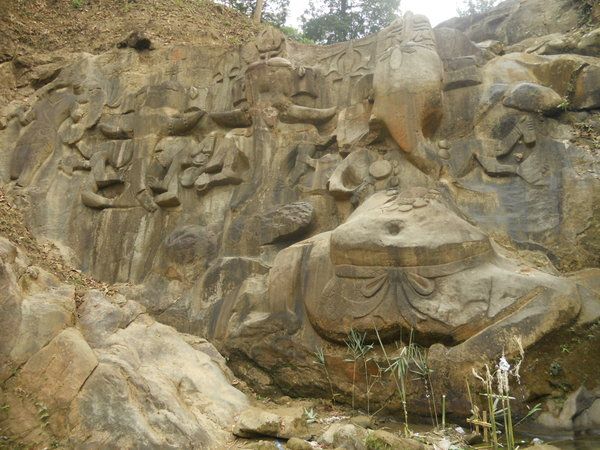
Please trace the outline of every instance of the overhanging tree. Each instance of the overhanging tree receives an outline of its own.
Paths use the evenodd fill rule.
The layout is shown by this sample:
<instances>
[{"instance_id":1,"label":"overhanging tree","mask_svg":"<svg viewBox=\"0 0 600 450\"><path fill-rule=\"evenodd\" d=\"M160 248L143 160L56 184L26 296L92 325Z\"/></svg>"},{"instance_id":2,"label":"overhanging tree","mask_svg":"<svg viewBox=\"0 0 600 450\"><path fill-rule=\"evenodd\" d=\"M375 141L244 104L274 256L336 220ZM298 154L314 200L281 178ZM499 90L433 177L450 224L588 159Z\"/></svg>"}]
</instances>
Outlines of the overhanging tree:
<instances>
[{"instance_id":1,"label":"overhanging tree","mask_svg":"<svg viewBox=\"0 0 600 450\"><path fill-rule=\"evenodd\" d=\"M401 0L311 0L308 8L302 16L302 30L305 37L319 43L330 44L360 38L378 31L392 22L397 16Z\"/></svg>"},{"instance_id":2,"label":"overhanging tree","mask_svg":"<svg viewBox=\"0 0 600 450\"><path fill-rule=\"evenodd\" d=\"M235 9L246 15L253 17L255 21L264 21L280 27L284 25L289 11L289 4L290 0L223 0L223 3L230 7Z\"/></svg>"}]
</instances>

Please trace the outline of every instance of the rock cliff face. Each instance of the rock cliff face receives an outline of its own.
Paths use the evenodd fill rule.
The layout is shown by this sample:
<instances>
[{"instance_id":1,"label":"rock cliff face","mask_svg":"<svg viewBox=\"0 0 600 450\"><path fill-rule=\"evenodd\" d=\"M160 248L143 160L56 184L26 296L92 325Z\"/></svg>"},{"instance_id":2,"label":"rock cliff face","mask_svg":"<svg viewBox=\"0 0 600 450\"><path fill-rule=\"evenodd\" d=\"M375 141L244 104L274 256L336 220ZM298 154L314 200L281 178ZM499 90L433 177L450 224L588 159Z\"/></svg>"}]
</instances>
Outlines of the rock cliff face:
<instances>
[{"instance_id":1,"label":"rock cliff face","mask_svg":"<svg viewBox=\"0 0 600 450\"><path fill-rule=\"evenodd\" d=\"M354 399L356 374L346 357L348 336L358 331L368 342L393 354L407 336L428 350L427 362L448 398L448 412L465 413L464 377L485 362L523 350L534 353L563 329L589 326L600 320L600 49L597 30L560 36L572 47L552 47L553 39L541 37L527 51L505 52L504 46L523 41L525 35L463 33L447 26L432 29L426 18L408 13L378 34L361 40L325 47L306 46L290 41L274 29L265 29L255 40L235 50L182 45L141 52L129 47L96 55L79 54L40 87L28 103L10 103L0 115L0 177L35 234L53 242L71 264L117 290L115 299L90 290L76 307L72 289L44 275L24 287L21 274L28 266L11 243L2 244L4 298L2 353L6 368L7 404L23 403L25 433L36 400L55 410L69 411L50 430L72 429L74 444L131 446L131 434L142 447L213 445L246 399L227 384L205 338L227 356L235 373L263 392L326 396L330 388L313 354L323 348L332 388L341 400ZM383 380L357 399L395 407L392 380ZM513 22L524 16L512 8L503 29L516 32ZM424 412L418 385L411 387L415 410ZM590 390L600 383L590 366L586 382ZM19 397L20 386L28 386L31 397ZM505 40L473 43L470 38ZM365 364L361 380L373 369ZM538 386L536 395L551 395Z\"/></svg>"}]
</instances>

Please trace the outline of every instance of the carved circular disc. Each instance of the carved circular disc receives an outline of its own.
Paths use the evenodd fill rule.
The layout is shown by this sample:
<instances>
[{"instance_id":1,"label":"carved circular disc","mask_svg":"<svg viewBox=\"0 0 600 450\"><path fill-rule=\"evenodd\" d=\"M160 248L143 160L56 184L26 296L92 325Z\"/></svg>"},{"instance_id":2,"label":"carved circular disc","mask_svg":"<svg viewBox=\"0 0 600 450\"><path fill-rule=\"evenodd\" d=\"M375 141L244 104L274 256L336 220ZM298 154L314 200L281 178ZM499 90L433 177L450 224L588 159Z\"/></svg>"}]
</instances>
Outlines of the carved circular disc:
<instances>
[{"instance_id":1,"label":"carved circular disc","mask_svg":"<svg viewBox=\"0 0 600 450\"><path fill-rule=\"evenodd\" d=\"M386 160L378 160L370 165L369 170L370 175L377 179L382 179L387 177L391 174L392 170L392 166L390 162Z\"/></svg>"},{"instance_id":2,"label":"carved circular disc","mask_svg":"<svg viewBox=\"0 0 600 450\"><path fill-rule=\"evenodd\" d=\"M418 198L413 202L413 206L416 208L419 208L427 206L428 202L426 199Z\"/></svg>"}]
</instances>

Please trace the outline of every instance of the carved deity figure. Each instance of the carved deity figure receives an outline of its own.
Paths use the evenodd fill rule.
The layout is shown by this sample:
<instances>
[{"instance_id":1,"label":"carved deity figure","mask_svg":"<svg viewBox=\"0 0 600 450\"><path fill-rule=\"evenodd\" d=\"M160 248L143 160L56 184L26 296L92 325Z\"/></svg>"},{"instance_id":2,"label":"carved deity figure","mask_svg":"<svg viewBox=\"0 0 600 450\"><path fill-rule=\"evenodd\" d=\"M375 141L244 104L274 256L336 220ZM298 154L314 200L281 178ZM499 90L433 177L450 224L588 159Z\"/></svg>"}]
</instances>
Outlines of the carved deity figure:
<instances>
[{"instance_id":1,"label":"carved deity figure","mask_svg":"<svg viewBox=\"0 0 600 450\"><path fill-rule=\"evenodd\" d=\"M414 153L419 157L426 158L424 146L427 136L431 135L439 123L441 116L443 65L437 52L433 31L426 17L407 12L404 17L393 22L384 34L384 50L380 55L375 67L373 82L374 98L372 113L372 119L383 123L391 136L405 153Z\"/></svg>"},{"instance_id":2,"label":"carved deity figure","mask_svg":"<svg viewBox=\"0 0 600 450\"><path fill-rule=\"evenodd\" d=\"M24 129L14 148L10 164L10 178L16 181L18 185L25 186L31 182L36 172L50 156L56 148L58 143L58 131L60 126L71 114L77 106L76 95L71 87L62 87L55 89L51 89L39 100L28 114L28 127Z\"/></svg>"},{"instance_id":3,"label":"carved deity figure","mask_svg":"<svg viewBox=\"0 0 600 450\"><path fill-rule=\"evenodd\" d=\"M526 327L528 336L537 339L551 328L563 325L577 316L580 305L576 285L568 280L541 272L500 255L489 237L454 211L437 191L421 188L401 191L391 189L373 194L341 225L331 232L323 233L283 250L274 261L269 290L271 309L297 316L299 309L293 304L294 294L289 289L301 289L306 315L311 326L322 338L342 344L352 330L367 334L367 339L377 343L377 332L385 343L414 331L414 341L424 345L438 343L454 346L477 339L481 330ZM501 352L501 345L481 344Z\"/></svg>"},{"instance_id":4,"label":"carved deity figure","mask_svg":"<svg viewBox=\"0 0 600 450\"><path fill-rule=\"evenodd\" d=\"M154 153L157 149L157 144L167 137L184 135L192 130L206 113L195 107L188 108L189 98L187 90L177 83L167 82L159 85L146 87L136 94L134 111L128 114L103 116L98 125L100 132L115 146L122 148L120 141L128 141L127 148L131 148L126 159L120 158L120 166L114 166L115 159L109 155L115 150L103 151L99 156L90 158L91 173L89 181L82 192L82 200L85 205L93 208L130 207L134 206L131 196L148 211L154 211L158 208L155 196L161 206L176 206L179 202L173 190L166 188L148 173ZM110 176L106 172L117 170L122 173L117 177L112 177L112 184L124 184L127 180L128 193L119 192L117 196L111 198L103 195L102 190L106 185L102 180ZM177 160L173 154L171 160L162 162L168 166ZM170 175L167 186L173 177L167 168L166 175Z\"/></svg>"}]
</instances>

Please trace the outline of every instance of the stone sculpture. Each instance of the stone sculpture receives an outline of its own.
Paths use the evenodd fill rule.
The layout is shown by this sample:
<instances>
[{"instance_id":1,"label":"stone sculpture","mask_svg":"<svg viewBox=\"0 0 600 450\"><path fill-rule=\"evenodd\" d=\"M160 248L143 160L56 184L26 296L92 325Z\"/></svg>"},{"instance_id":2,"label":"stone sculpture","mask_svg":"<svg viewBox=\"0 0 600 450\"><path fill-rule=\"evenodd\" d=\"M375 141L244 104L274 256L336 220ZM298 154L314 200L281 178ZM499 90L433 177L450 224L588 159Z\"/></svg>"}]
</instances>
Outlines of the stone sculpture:
<instances>
[{"instance_id":1,"label":"stone sculpture","mask_svg":"<svg viewBox=\"0 0 600 450\"><path fill-rule=\"evenodd\" d=\"M421 158L427 158L425 149L426 137L431 136L439 123L441 116L442 86L443 71L442 62L436 50L434 34L426 17L407 13L403 18L396 21L386 30L384 51L380 55L374 70L373 81L374 100L371 120L380 120L403 152L412 153Z\"/></svg>"},{"instance_id":2,"label":"stone sculpture","mask_svg":"<svg viewBox=\"0 0 600 450\"><path fill-rule=\"evenodd\" d=\"M287 40L277 29L264 28L255 40L235 49L178 46L139 53L127 48L103 55L84 55L39 91L30 105L13 105L0 115L0 175L24 205L32 228L72 252L82 269L107 282L122 282L151 315L185 332L210 337L228 357L237 375L260 389L318 396L322 374L312 360L315 347L324 347L337 378L333 387L342 402L350 396L344 341L353 330L390 351L408 335L427 350L428 363L449 382L463 383L464 370L508 351L507 335L520 334L525 348L534 353L543 339L565 326L597 319L598 289L592 281L599 266L598 215L599 183L593 138L579 139L598 125L595 81L600 65L593 56L490 52L489 45L475 45L461 31L444 28L433 30L425 17L408 13L374 36L319 49ZM385 403L393 391L382 383L377 402ZM588 268L574 277L566 272Z\"/></svg>"}]
</instances>

